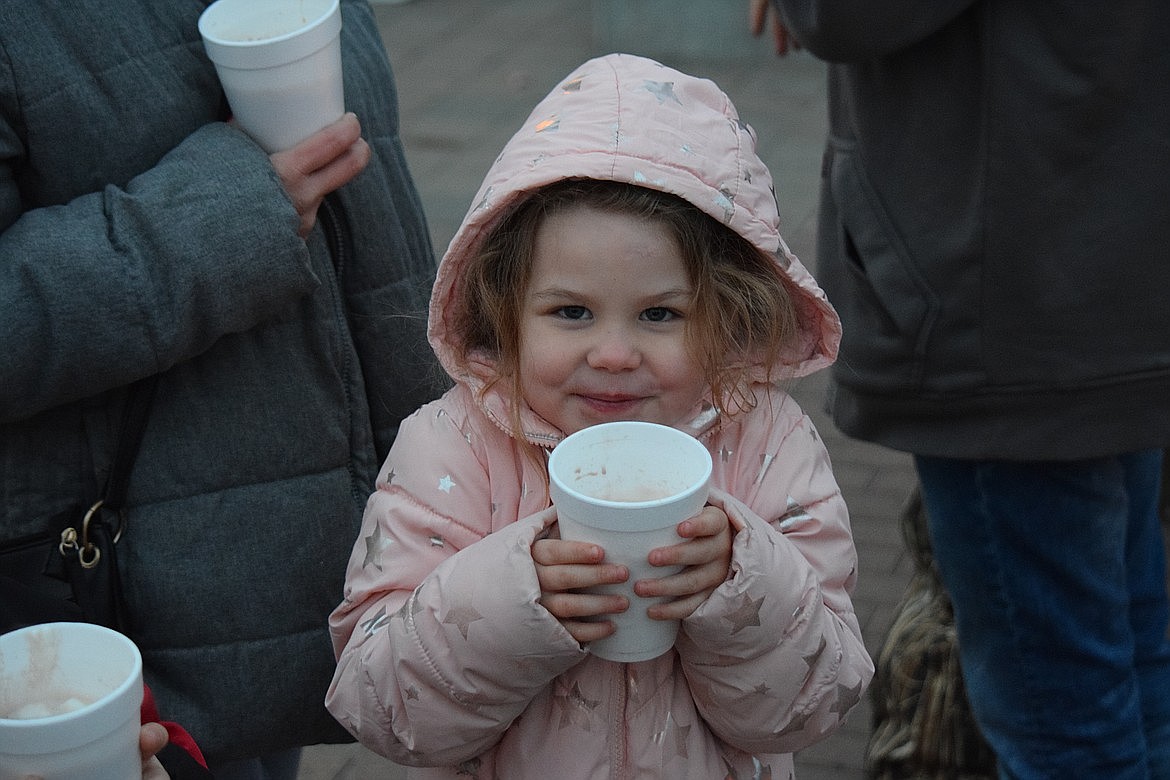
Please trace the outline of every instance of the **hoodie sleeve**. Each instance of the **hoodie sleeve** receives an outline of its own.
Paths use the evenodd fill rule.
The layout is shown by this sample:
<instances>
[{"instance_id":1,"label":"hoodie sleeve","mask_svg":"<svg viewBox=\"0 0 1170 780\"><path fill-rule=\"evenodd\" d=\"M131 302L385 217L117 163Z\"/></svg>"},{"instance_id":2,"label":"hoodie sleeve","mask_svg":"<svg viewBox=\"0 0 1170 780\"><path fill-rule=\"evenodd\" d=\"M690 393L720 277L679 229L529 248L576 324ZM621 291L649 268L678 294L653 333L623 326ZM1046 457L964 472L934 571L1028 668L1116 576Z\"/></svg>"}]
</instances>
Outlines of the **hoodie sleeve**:
<instances>
[{"instance_id":1,"label":"hoodie sleeve","mask_svg":"<svg viewBox=\"0 0 1170 780\"><path fill-rule=\"evenodd\" d=\"M874 671L849 597L856 580L857 559L845 507L824 448L811 421L788 399L778 414L758 414L743 423L740 441L721 444L722 490L713 490L711 503L723 507L736 529L729 578L685 621L678 647L695 701L711 729L729 744L751 753L791 753L809 745L836 729L861 696Z\"/></svg>"},{"instance_id":2,"label":"hoodie sleeve","mask_svg":"<svg viewBox=\"0 0 1170 780\"><path fill-rule=\"evenodd\" d=\"M339 664L325 703L331 712L362 744L399 763L420 766L453 765L482 753L499 739L511 723L554 678L587 656L576 641L537 601L540 593L530 545L555 519L551 509L516 522L491 517L510 511L492 500L493 465L502 469L496 479L517 481L515 460L491 464L478 435L440 404L430 404L404 422L368 504L362 529L347 570L346 599L330 619Z\"/></svg>"}]
</instances>

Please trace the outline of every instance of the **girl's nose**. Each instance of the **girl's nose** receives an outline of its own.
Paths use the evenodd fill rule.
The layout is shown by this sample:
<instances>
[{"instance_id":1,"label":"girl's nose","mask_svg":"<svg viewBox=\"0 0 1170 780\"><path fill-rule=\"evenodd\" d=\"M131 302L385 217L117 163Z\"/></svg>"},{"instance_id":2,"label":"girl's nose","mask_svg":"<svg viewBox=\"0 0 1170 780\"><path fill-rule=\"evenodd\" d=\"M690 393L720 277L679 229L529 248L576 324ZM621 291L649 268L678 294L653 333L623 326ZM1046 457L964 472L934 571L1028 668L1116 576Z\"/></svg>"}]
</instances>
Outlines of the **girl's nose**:
<instances>
[{"instance_id":1,"label":"girl's nose","mask_svg":"<svg viewBox=\"0 0 1170 780\"><path fill-rule=\"evenodd\" d=\"M604 332L588 352L587 360L591 368L611 372L633 370L641 364L641 351L636 340L631 334L619 329Z\"/></svg>"}]
</instances>

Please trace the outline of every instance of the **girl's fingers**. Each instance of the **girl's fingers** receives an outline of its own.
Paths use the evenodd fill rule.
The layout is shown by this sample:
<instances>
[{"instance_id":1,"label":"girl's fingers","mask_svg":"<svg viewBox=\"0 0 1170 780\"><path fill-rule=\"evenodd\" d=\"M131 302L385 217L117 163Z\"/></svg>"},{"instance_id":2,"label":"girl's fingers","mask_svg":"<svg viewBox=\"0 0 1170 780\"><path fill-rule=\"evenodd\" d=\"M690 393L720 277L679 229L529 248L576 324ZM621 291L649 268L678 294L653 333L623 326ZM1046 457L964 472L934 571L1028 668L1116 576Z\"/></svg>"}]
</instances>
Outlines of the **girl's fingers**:
<instances>
[{"instance_id":1,"label":"girl's fingers","mask_svg":"<svg viewBox=\"0 0 1170 780\"><path fill-rule=\"evenodd\" d=\"M556 539L539 539L533 543L532 550L533 558L537 564L548 566L567 564L599 564L604 558L604 551L600 546L585 542L573 542Z\"/></svg>"},{"instance_id":2,"label":"girl's fingers","mask_svg":"<svg viewBox=\"0 0 1170 780\"><path fill-rule=\"evenodd\" d=\"M602 639L613 634L615 629L612 623L607 621L593 622L571 621L562 621L562 624L574 639L579 643L583 645Z\"/></svg>"},{"instance_id":3,"label":"girl's fingers","mask_svg":"<svg viewBox=\"0 0 1170 780\"><path fill-rule=\"evenodd\" d=\"M647 615L653 620L683 620L690 616L709 596L709 592L694 594L686 598L679 599L663 604L657 604L647 608Z\"/></svg>"},{"instance_id":4,"label":"girl's fingers","mask_svg":"<svg viewBox=\"0 0 1170 780\"><path fill-rule=\"evenodd\" d=\"M585 618L624 612L630 607L628 601L624 596L614 595L563 593L550 593L541 595L540 602L549 612L562 621L577 618Z\"/></svg>"},{"instance_id":5,"label":"girl's fingers","mask_svg":"<svg viewBox=\"0 0 1170 780\"><path fill-rule=\"evenodd\" d=\"M705 565L688 567L675 574L659 578L639 580L633 585L636 595L647 598L668 597L683 597L700 592L708 594L726 579L726 568L719 562L711 562Z\"/></svg>"},{"instance_id":6,"label":"girl's fingers","mask_svg":"<svg viewBox=\"0 0 1170 780\"><path fill-rule=\"evenodd\" d=\"M537 564L537 576L543 592L554 592L574 590L593 587L599 585L625 582L630 574L626 567L618 565L584 565L570 564L547 566Z\"/></svg>"}]
</instances>

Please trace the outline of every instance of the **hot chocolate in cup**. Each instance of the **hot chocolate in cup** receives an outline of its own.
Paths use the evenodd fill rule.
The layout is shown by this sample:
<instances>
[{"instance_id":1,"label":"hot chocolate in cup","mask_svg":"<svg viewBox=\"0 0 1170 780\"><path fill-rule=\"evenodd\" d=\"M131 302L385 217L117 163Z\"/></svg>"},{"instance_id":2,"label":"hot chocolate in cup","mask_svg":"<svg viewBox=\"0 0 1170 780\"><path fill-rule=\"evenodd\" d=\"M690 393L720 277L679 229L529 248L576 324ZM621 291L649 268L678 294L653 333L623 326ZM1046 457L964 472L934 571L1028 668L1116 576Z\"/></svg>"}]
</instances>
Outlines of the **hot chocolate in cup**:
<instances>
[{"instance_id":1,"label":"hot chocolate in cup","mask_svg":"<svg viewBox=\"0 0 1170 780\"><path fill-rule=\"evenodd\" d=\"M597 618L613 621L616 631L608 637L588 644L588 651L607 660L630 662L649 660L667 652L675 642L680 621L659 621L648 618L646 608L663 599L645 599L634 594L633 585L638 580L664 577L679 571L681 567L653 567L646 558L651 549L678 544L677 524L699 513L706 502L713 461L705 446L687 433L656 423L628 421L595 425L568 436L554 448L549 458L550 494L556 507L561 539L596 543L604 549L606 562L625 565L631 573L626 583L596 587L593 592L622 594L630 600L629 610Z\"/></svg>"},{"instance_id":2,"label":"hot chocolate in cup","mask_svg":"<svg viewBox=\"0 0 1170 780\"><path fill-rule=\"evenodd\" d=\"M269 153L288 149L341 117L345 111L340 46L341 18L339 0L216 0L201 15L198 24L209 59L214 63L236 122Z\"/></svg>"},{"instance_id":3,"label":"hot chocolate in cup","mask_svg":"<svg viewBox=\"0 0 1170 780\"><path fill-rule=\"evenodd\" d=\"M48 780L140 780L142 773L139 735L143 694L142 663L138 649L126 636L105 627L84 623L49 623L0 634L0 780L23 780L32 777Z\"/></svg>"}]
</instances>

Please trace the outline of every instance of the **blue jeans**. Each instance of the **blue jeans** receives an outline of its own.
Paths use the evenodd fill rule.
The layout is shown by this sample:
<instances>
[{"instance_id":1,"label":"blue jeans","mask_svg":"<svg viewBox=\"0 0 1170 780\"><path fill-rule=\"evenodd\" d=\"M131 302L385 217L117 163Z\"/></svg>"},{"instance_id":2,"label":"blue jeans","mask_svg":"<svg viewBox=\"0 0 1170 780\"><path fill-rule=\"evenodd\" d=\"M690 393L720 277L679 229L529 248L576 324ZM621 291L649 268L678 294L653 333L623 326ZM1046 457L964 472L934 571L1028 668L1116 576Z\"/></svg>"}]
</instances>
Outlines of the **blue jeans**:
<instances>
[{"instance_id":1,"label":"blue jeans","mask_svg":"<svg viewBox=\"0 0 1170 780\"><path fill-rule=\"evenodd\" d=\"M1065 462L970 461L916 457L936 564L953 601L963 672L973 713L998 758L1001 778L1087 778L1117 780L1170 779L1170 643L1165 551L1158 513L1162 452L1157 450L1096 459Z\"/></svg>"}]
</instances>

